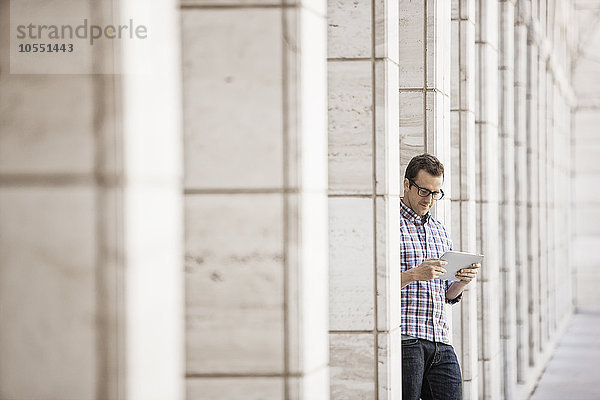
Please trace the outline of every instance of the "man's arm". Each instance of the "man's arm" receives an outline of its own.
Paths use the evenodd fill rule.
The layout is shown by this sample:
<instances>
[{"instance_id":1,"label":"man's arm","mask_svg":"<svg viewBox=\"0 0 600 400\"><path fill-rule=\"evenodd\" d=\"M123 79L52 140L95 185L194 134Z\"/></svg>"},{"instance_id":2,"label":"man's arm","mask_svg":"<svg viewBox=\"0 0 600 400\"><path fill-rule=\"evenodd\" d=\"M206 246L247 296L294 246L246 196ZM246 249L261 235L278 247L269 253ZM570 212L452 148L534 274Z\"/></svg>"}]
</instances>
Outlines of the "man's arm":
<instances>
[{"instance_id":1,"label":"man's arm","mask_svg":"<svg viewBox=\"0 0 600 400\"><path fill-rule=\"evenodd\" d=\"M457 298L463 291L466 286L475 278L481 265L478 262L470 267L461 269L455 276L461 280L457 281L454 281L446 291L446 298L449 300L453 300Z\"/></svg>"},{"instance_id":2,"label":"man's arm","mask_svg":"<svg viewBox=\"0 0 600 400\"><path fill-rule=\"evenodd\" d=\"M446 271L443 266L447 264L446 261L438 259L429 259L424 261L420 266L401 272L401 288L405 287L409 284L415 281L425 281L433 279L443 275Z\"/></svg>"}]
</instances>

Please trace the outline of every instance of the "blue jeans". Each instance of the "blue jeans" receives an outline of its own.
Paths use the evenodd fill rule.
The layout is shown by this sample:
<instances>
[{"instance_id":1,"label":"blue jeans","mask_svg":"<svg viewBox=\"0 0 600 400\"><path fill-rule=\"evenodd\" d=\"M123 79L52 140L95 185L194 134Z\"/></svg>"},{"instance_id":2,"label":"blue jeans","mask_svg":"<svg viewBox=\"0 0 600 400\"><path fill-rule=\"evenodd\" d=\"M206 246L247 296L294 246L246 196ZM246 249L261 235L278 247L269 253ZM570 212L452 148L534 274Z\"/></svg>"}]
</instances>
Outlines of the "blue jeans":
<instances>
[{"instance_id":1,"label":"blue jeans","mask_svg":"<svg viewBox=\"0 0 600 400\"><path fill-rule=\"evenodd\" d=\"M420 398L424 400L462 400L462 378L459 364L453 347L447 344L420 339L403 339L402 344L402 384L403 400L416 400Z\"/></svg>"}]
</instances>

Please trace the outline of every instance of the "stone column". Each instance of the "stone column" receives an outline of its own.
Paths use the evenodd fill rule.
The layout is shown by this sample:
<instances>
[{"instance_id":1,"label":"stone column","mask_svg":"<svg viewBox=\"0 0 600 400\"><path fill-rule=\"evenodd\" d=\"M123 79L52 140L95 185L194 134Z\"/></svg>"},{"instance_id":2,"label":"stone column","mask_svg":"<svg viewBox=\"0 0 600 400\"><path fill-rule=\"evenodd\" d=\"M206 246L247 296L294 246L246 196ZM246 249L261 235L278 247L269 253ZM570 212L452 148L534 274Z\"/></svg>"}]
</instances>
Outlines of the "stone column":
<instances>
[{"instance_id":1,"label":"stone column","mask_svg":"<svg viewBox=\"0 0 600 400\"><path fill-rule=\"evenodd\" d=\"M554 337L555 326L556 322L556 311L554 299L556 294L554 277L555 275L555 263L558 253L555 238L555 217L556 213L555 188L555 177L556 169L554 157L555 129L554 131L554 113L558 111L554 106L555 88L554 72L552 65L549 65L547 75L547 93L546 122L547 135L546 152L546 158L547 174L546 179L547 197L547 284L546 292L544 296L547 302L546 307L548 317L546 321L546 327L547 339L550 343Z\"/></svg>"},{"instance_id":2,"label":"stone column","mask_svg":"<svg viewBox=\"0 0 600 400\"><path fill-rule=\"evenodd\" d=\"M452 4L452 23L451 93L452 199L452 234L454 249L469 252L477 252L475 195L476 191L475 172L476 168L475 159L477 152L475 145L475 107L474 100L475 62L475 1L467 0L454 0ZM477 329L477 290L478 280L465 288L462 301L453 307L453 344L458 355L463 377L463 399L478 400L478 385L479 375L477 355L478 336Z\"/></svg>"},{"instance_id":3,"label":"stone column","mask_svg":"<svg viewBox=\"0 0 600 400\"><path fill-rule=\"evenodd\" d=\"M183 253L182 198L181 97L179 14L176 1L162 0L149 4L142 0L125 0L120 3L120 18L127 20L127 16L144 20L153 33L150 43L127 41L122 42L121 65L123 71L136 71L122 75L121 91L124 180L123 203L124 278L125 352L125 385L124 398L135 400L171 398L177 400L184 399L184 366ZM157 47L162 47L163 51L157 52Z\"/></svg>"},{"instance_id":4,"label":"stone column","mask_svg":"<svg viewBox=\"0 0 600 400\"><path fill-rule=\"evenodd\" d=\"M49 400L62 398L93 399L98 391L98 371L103 368L96 335L99 300L96 295L96 275L104 266L99 263L101 248L97 222L102 210L96 209L96 195L103 190L96 180L96 151L103 152L95 139L95 118L103 118L95 113L100 102L95 96L95 78L91 75L11 75L9 31L10 1L1 1L0 8L3 28L0 37L0 46L3 56L0 60L0 246L0 295L2 324L0 328L0 396L4 398ZM77 7L56 7L55 12L67 15L91 17ZM31 5L42 7L41 3Z\"/></svg>"},{"instance_id":5,"label":"stone column","mask_svg":"<svg viewBox=\"0 0 600 400\"><path fill-rule=\"evenodd\" d=\"M514 194L515 204L516 242L515 261L516 277L515 294L516 304L516 343L517 349L516 368L517 380L519 384L524 384L527 378L529 366L529 317L528 306L529 276L528 246L527 241L528 236L527 207L530 191L527 169L527 88L528 81L527 70L528 63L527 52L527 26L529 19L528 9L524 1L518 1L515 16L515 40L514 49L515 53L514 68L514 114L515 178Z\"/></svg>"},{"instance_id":6,"label":"stone column","mask_svg":"<svg viewBox=\"0 0 600 400\"><path fill-rule=\"evenodd\" d=\"M539 352L539 243L539 215L538 204L539 200L538 153L538 105L539 65L538 49L534 34L532 24L528 28L528 75L527 98L527 163L529 195L527 205L528 241L527 246L528 250L529 278L528 302L529 320L529 366L533 368L537 363Z\"/></svg>"},{"instance_id":7,"label":"stone column","mask_svg":"<svg viewBox=\"0 0 600 400\"><path fill-rule=\"evenodd\" d=\"M331 376L330 387L332 399L359 398L401 399L399 235L398 224L399 217L398 88L398 2L384 0L362 1L329 1L328 12L329 170L330 314L330 356Z\"/></svg>"},{"instance_id":8,"label":"stone column","mask_svg":"<svg viewBox=\"0 0 600 400\"><path fill-rule=\"evenodd\" d=\"M500 276L500 298L502 298L500 323L501 327L502 373L502 399L512 399L516 397L516 299L515 222L515 129L514 118L515 106L514 71L515 53L514 49L515 33L514 19L515 11L515 4L513 0L500 0L499 5L499 84L500 91L499 106L499 167L500 175L499 212L500 234L499 248Z\"/></svg>"},{"instance_id":9,"label":"stone column","mask_svg":"<svg viewBox=\"0 0 600 400\"><path fill-rule=\"evenodd\" d=\"M548 50L541 45L541 37L546 31L540 30L536 36L538 49L540 49L537 66L538 70L538 105L536 113L538 120L538 131L534 133L537 137L538 189L538 198L537 202L538 214L538 235L537 237L539 249L539 268L538 293L537 299L539 312L539 329L538 346L537 351L541 353L547 340L547 331L546 327L547 313L547 274L548 270L547 265L548 252L547 243L547 184L546 179L547 173L546 156L547 152L546 145L547 140L546 121L546 107L547 101L546 97L547 77L547 73L546 66L548 54ZM541 22L536 28L541 29Z\"/></svg>"},{"instance_id":10,"label":"stone column","mask_svg":"<svg viewBox=\"0 0 600 400\"><path fill-rule=\"evenodd\" d=\"M437 156L447 169L444 186L447 193L452 188L450 132L450 81L451 3L442 1L400 1L400 147L401 179L412 156L428 152ZM436 205L433 213L450 229L450 203L451 193Z\"/></svg>"},{"instance_id":11,"label":"stone column","mask_svg":"<svg viewBox=\"0 0 600 400\"><path fill-rule=\"evenodd\" d=\"M181 4L183 52L183 106L185 142L186 354L187 397L191 399L245 399L250 394L265 399L325 399L329 398L327 334L328 288L326 174L326 27L324 2L284 4L248 5L242 1L231 2L183 0Z\"/></svg>"},{"instance_id":12,"label":"stone column","mask_svg":"<svg viewBox=\"0 0 600 400\"><path fill-rule=\"evenodd\" d=\"M571 260L572 248L570 244L572 229L572 215L573 204L571 199L572 191L564 190L565 187L573 187L573 165L572 156L573 152L572 137L572 123L571 118L574 101L573 90L566 91L561 89L561 94L556 100L558 113L555 120L556 140L554 148L554 158L556 167L555 195L557 208L555 234L557 245L558 255L555 261L556 265L555 271L556 293L555 299L557 314L557 329L560 329L572 314L574 301L572 275L573 268ZM571 65L571 57L564 56L563 65ZM564 25L573 23L570 16L564 19ZM566 147L570 150L566 155L564 151ZM567 37L564 45L570 44Z\"/></svg>"},{"instance_id":13,"label":"stone column","mask_svg":"<svg viewBox=\"0 0 600 400\"><path fill-rule=\"evenodd\" d=\"M478 183L477 207L479 216L478 227L478 245L485 258L479 279L478 304L479 335L480 389L480 398L489 399L500 399L500 370L501 362L499 318L500 319L499 263L498 244L499 240L498 221L498 152L499 148L498 131L498 1L482 0L477 3L476 45L478 53L477 61L478 77L476 84L476 145L480 149L476 162L478 166L476 179Z\"/></svg>"},{"instance_id":14,"label":"stone column","mask_svg":"<svg viewBox=\"0 0 600 400\"><path fill-rule=\"evenodd\" d=\"M413 156L426 152L434 155L445 165L445 176L444 189L447 194L441 201L437 201L432 211L433 215L446 226L451 236L454 237L451 224L452 175L450 118L451 30L451 2L441 1L405 1L400 1L400 176L403 180L405 169ZM446 314L452 328L452 306L446 306Z\"/></svg>"},{"instance_id":15,"label":"stone column","mask_svg":"<svg viewBox=\"0 0 600 400\"><path fill-rule=\"evenodd\" d=\"M183 311L180 141L181 137L178 21L176 5L170 1L143 2L128 0L115 2L57 2L47 9L44 2L28 4L47 18L82 20L95 24L120 24L118 19L131 18L148 29L148 41L110 42L99 40L82 63L94 69L80 71L81 75L8 75L8 57L2 59L0 78L2 124L0 128L0 260L2 313L0 383L1 398L36 399L183 399ZM1 36L2 53L9 54L8 37ZM0 3L2 18L9 15L9 2ZM160 40L163 50L157 54L154 40ZM139 65L147 66L144 74L134 73ZM134 71L126 76L117 75L122 71Z\"/></svg>"},{"instance_id":16,"label":"stone column","mask_svg":"<svg viewBox=\"0 0 600 400\"><path fill-rule=\"evenodd\" d=\"M591 253L589 249L596 249L600 247L600 195L597 183L600 178L600 165L598 161L600 154L600 138L597 133L600 122L600 92L597 87L599 66L593 54L600 44L600 32L591 21L595 20L597 11L591 7L581 7L575 10L579 38L578 51L573 53L572 76L577 102L573 110L573 134L571 138L573 178L572 185L573 216L572 261L574 269L575 307L580 310L600 310L600 292L597 288L600 283L600 254L596 251ZM586 188L594 188L593 192L587 193Z\"/></svg>"},{"instance_id":17,"label":"stone column","mask_svg":"<svg viewBox=\"0 0 600 400\"><path fill-rule=\"evenodd\" d=\"M436 155L445 166L445 179L444 186L447 196L435 205L433 213L446 227L454 239L459 241L460 232L452 232L451 215L452 184L453 178L451 156L450 106L451 22L451 2L441 1L411 1L405 0L400 2L400 162L400 179L403 178L406 167L413 156L426 152ZM449 305L446 311L451 327L453 312ZM452 343L458 347L458 354L462 353L462 344L459 339Z\"/></svg>"},{"instance_id":18,"label":"stone column","mask_svg":"<svg viewBox=\"0 0 600 400\"><path fill-rule=\"evenodd\" d=\"M570 197L572 191L566 191L562 188L569 187L572 183L571 176L572 172L571 117L571 93L565 93L560 92L555 101L557 111L554 125L556 130L554 152L554 160L556 167L555 183L554 187L555 195L555 202L557 210L555 217L555 240L557 248L557 256L555 262L555 285L556 329L558 330L562 327L563 323L572 313L574 300L572 290L572 266L570 260L571 209L572 205ZM565 57L563 64L570 63L570 59ZM566 155L564 151L566 147L570 150ZM565 18L565 22L571 19Z\"/></svg>"}]
</instances>

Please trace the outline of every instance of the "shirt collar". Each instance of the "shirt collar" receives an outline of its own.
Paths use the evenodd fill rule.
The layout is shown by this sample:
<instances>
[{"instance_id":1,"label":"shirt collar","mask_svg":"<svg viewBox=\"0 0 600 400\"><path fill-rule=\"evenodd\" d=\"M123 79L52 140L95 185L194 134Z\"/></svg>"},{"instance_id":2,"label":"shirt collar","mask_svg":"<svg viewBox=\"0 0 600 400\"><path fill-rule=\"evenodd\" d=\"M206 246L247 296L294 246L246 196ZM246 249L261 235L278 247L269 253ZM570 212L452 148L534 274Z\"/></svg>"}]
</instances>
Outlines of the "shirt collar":
<instances>
[{"instance_id":1,"label":"shirt collar","mask_svg":"<svg viewBox=\"0 0 600 400\"><path fill-rule=\"evenodd\" d=\"M425 215L421 216L420 216L403 202L401 199L400 204L400 214L405 218L413 222L415 222L419 221L423 224L427 223L430 217L430 212L428 211Z\"/></svg>"}]
</instances>

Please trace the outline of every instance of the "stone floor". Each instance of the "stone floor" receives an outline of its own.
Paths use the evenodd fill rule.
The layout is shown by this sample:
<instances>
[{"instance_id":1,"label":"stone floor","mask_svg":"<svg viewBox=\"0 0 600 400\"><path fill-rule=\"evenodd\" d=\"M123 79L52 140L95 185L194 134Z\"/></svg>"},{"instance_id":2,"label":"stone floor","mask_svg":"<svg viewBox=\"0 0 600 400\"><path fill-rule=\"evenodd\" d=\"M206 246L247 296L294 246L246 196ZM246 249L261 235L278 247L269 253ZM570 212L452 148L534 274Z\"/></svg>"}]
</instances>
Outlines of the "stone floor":
<instances>
[{"instance_id":1,"label":"stone floor","mask_svg":"<svg viewBox=\"0 0 600 400\"><path fill-rule=\"evenodd\" d=\"M574 315L557 348L552 358L542 376L530 400L600 400L600 311L591 312L582 312Z\"/></svg>"}]
</instances>

